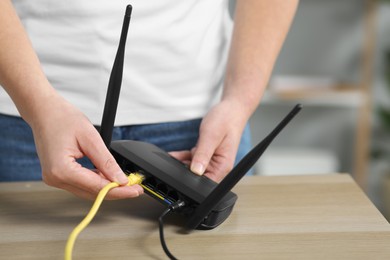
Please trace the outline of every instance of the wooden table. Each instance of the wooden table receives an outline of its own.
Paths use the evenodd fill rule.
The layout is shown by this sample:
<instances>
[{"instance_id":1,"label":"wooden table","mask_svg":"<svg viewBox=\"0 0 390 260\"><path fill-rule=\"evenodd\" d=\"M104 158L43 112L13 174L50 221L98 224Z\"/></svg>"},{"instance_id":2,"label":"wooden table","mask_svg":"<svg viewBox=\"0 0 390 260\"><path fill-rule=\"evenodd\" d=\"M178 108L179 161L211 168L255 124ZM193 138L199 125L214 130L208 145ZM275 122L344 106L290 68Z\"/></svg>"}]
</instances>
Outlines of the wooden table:
<instances>
[{"instance_id":1,"label":"wooden table","mask_svg":"<svg viewBox=\"0 0 390 260\"><path fill-rule=\"evenodd\" d=\"M349 176L343 174L317 176L261 177L245 177L235 189L239 197L232 215L218 228L208 231L197 231L184 235L176 222L182 222L178 216L172 216L167 219L165 233L168 246L173 254L180 259L349 259L390 259L390 225L372 204ZM0 183L0 259L62 259L65 245L68 235L89 210L92 202L81 200L64 191L48 187L41 182L24 182L20 183ZM166 259L159 242L157 219L164 208L159 203L145 195L137 199L116 201L105 201L96 218L81 234L76 242L73 259Z\"/></svg>"}]
</instances>

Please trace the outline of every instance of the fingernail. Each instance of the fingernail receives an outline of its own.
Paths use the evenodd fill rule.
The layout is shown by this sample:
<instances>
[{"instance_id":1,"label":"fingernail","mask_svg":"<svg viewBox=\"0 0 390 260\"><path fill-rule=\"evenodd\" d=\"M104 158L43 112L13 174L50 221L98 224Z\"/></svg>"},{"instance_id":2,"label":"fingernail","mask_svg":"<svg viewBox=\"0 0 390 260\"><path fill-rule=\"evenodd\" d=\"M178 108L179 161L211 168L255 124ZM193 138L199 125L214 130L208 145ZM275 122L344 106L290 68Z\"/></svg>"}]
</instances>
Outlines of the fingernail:
<instances>
[{"instance_id":1,"label":"fingernail","mask_svg":"<svg viewBox=\"0 0 390 260\"><path fill-rule=\"evenodd\" d=\"M191 171L198 175L202 175L204 173L205 167L204 168L203 164L196 162L197 163L193 163L191 166Z\"/></svg>"},{"instance_id":2,"label":"fingernail","mask_svg":"<svg viewBox=\"0 0 390 260\"><path fill-rule=\"evenodd\" d=\"M118 172L120 173L117 173L115 177L118 183L121 184L127 184L128 182L128 178L126 176L123 172Z\"/></svg>"}]
</instances>

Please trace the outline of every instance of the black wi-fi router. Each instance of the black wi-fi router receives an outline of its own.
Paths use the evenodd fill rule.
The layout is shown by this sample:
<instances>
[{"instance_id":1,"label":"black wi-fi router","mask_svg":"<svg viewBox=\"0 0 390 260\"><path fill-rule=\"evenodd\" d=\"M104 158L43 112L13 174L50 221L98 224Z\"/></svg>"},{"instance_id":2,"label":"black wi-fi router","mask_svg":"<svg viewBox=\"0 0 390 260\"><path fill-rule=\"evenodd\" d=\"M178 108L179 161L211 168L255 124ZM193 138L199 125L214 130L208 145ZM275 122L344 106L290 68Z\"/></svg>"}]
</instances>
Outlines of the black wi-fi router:
<instances>
[{"instance_id":1,"label":"black wi-fi router","mask_svg":"<svg viewBox=\"0 0 390 260\"><path fill-rule=\"evenodd\" d=\"M113 129L122 80L124 55L127 35L132 9L129 4L126 9L120 41L110 77L102 120L100 133L105 143L122 169L125 173L138 172L142 173L145 177L143 184L147 194L168 206L180 200L186 205L178 210L187 220L186 226L189 230L196 229L213 229L226 220L232 211L238 197L231 190L246 173L256 162L273 140L280 132L301 109L301 105L296 105L292 110L265 139L255 146L219 184L204 176L199 176L190 171L187 166L171 156L166 152L154 145L149 143L129 140L111 141Z\"/></svg>"}]
</instances>

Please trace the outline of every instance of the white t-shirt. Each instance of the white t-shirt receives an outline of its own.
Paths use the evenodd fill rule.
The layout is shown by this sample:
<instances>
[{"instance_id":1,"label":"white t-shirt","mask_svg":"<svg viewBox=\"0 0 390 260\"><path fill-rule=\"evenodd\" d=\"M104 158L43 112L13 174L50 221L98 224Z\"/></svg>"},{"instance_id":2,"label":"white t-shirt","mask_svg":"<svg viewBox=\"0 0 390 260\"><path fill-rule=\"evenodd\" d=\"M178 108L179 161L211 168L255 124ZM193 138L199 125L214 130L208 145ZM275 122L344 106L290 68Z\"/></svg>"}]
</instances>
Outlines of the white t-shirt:
<instances>
[{"instance_id":1,"label":"white t-shirt","mask_svg":"<svg viewBox=\"0 0 390 260\"><path fill-rule=\"evenodd\" d=\"M134 6L127 39L122 87L115 125L141 124L185 120L201 117L219 100L232 25L228 10L228 0L153 0L114 1L100 0L87 1L73 0L56 1L50 0L13 0L14 5L27 31L42 64L45 73L52 85L68 100L84 112L94 124L100 124L104 105L109 77L119 40L126 5L130 3ZM0 87L0 113L18 115L16 108L4 90Z\"/></svg>"}]
</instances>

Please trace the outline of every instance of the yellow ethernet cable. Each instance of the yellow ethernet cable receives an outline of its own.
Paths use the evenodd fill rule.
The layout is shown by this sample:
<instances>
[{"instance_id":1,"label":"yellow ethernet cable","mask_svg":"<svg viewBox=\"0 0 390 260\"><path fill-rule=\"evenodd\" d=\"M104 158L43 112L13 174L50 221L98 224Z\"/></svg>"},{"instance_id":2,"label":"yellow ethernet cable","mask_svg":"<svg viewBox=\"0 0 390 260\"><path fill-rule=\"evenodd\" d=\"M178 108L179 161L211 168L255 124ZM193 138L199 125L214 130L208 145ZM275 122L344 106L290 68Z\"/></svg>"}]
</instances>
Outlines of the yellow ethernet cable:
<instances>
[{"instance_id":1,"label":"yellow ethernet cable","mask_svg":"<svg viewBox=\"0 0 390 260\"><path fill-rule=\"evenodd\" d=\"M89 212L84 219L80 222L78 226L76 226L69 236L65 249L65 253L64 258L66 260L72 260L72 254L75 241L78 236L81 232L92 220L96 214L102 202L109 191L114 188L120 185L117 183L113 182L106 185L99 193L92 207ZM131 173L128 177L129 181L127 186L131 186L137 184L141 184L144 179L144 175L137 173Z\"/></svg>"}]
</instances>

